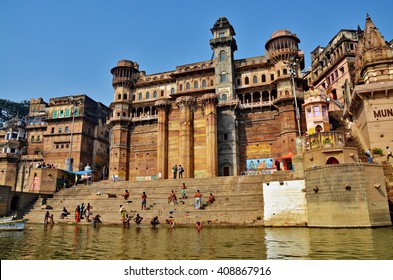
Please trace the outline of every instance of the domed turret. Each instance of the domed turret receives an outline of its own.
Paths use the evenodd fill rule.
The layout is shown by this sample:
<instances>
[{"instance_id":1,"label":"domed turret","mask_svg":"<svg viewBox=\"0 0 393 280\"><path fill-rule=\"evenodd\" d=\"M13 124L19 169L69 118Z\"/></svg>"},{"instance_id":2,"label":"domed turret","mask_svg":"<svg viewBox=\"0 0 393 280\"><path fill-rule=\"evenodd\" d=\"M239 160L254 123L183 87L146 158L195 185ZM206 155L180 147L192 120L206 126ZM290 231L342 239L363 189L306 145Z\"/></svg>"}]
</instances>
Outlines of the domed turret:
<instances>
[{"instance_id":1,"label":"domed turret","mask_svg":"<svg viewBox=\"0 0 393 280\"><path fill-rule=\"evenodd\" d=\"M299 38L294 34L287 30L278 30L273 33L270 38L265 44L265 48L267 51L270 60L273 64L277 64L280 61L292 61L296 58L300 56L299 51L298 45L300 42ZM301 67L304 68L304 66Z\"/></svg>"}]
</instances>

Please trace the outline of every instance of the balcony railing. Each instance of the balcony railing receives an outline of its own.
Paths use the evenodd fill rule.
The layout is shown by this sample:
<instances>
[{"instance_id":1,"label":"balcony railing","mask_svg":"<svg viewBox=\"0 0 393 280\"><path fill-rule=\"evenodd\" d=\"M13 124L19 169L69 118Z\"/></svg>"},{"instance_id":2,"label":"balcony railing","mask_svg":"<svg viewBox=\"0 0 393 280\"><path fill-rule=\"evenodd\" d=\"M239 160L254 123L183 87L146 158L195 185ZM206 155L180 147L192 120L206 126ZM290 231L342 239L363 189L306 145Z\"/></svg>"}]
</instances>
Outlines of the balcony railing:
<instances>
[{"instance_id":1,"label":"balcony railing","mask_svg":"<svg viewBox=\"0 0 393 280\"><path fill-rule=\"evenodd\" d=\"M305 141L303 149L306 151L315 149L324 148L342 148L345 144L345 140L344 133L340 132L320 132L322 133L318 133L307 136L304 139Z\"/></svg>"}]
</instances>

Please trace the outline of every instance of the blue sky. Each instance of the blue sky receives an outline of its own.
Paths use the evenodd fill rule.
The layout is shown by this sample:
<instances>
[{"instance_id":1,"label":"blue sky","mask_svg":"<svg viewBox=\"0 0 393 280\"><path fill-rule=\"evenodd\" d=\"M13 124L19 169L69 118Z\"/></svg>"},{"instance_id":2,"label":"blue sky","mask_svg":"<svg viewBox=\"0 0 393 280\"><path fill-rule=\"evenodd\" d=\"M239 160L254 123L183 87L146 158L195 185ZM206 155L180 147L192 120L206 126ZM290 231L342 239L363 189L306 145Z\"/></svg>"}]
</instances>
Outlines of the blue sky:
<instances>
[{"instance_id":1,"label":"blue sky","mask_svg":"<svg viewBox=\"0 0 393 280\"><path fill-rule=\"evenodd\" d=\"M19 101L42 97L47 102L50 98L82 93L109 106L113 99L110 69L115 66L118 60L127 59L138 62L141 69L150 74L173 70L176 66L210 59L212 54L209 43L212 36L210 29L220 16L226 16L235 29L238 50L235 54L235 59L265 55L264 45L274 31L287 28L301 39L300 47L305 53L307 67L310 63L310 52L318 46L325 46L340 29L356 29L358 25L363 29L367 12L387 41L393 39L393 0L364 1L360 0L346 1L278 1L237 0L218 1L206 0L193 1L181 0L177 1L91 0L69 0L65 1L45 0L9 0L0 2L0 98Z\"/></svg>"}]
</instances>

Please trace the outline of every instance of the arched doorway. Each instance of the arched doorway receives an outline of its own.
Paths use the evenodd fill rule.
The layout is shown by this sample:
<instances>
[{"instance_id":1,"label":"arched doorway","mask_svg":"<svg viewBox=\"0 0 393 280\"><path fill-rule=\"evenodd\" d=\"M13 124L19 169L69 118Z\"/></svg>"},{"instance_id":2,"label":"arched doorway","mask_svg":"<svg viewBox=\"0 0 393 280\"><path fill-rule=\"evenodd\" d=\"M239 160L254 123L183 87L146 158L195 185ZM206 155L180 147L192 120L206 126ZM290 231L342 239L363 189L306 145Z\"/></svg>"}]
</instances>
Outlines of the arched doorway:
<instances>
[{"instance_id":1,"label":"arched doorway","mask_svg":"<svg viewBox=\"0 0 393 280\"><path fill-rule=\"evenodd\" d=\"M19 204L20 200L19 196L13 196L11 202L11 208L10 210L12 211L19 210Z\"/></svg>"},{"instance_id":2,"label":"arched doorway","mask_svg":"<svg viewBox=\"0 0 393 280\"><path fill-rule=\"evenodd\" d=\"M334 157L330 157L326 162L326 164L339 164L339 161Z\"/></svg>"}]
</instances>

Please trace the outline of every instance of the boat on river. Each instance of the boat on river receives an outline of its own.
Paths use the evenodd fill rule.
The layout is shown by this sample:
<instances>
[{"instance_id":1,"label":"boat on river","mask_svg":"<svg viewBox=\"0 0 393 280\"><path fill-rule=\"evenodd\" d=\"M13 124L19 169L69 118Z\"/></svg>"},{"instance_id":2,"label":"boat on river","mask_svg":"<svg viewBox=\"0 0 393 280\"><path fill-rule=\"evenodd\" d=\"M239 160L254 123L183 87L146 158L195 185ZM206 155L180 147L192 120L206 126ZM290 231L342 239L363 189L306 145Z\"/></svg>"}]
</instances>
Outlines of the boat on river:
<instances>
[{"instance_id":1,"label":"boat on river","mask_svg":"<svg viewBox=\"0 0 393 280\"><path fill-rule=\"evenodd\" d=\"M0 222L8 222L16 219L15 216L10 216L6 217L0 217Z\"/></svg>"},{"instance_id":2,"label":"boat on river","mask_svg":"<svg viewBox=\"0 0 393 280\"><path fill-rule=\"evenodd\" d=\"M20 220L14 220L2 222L0 222L0 231L19 231L24 230L25 226L28 221L28 219L24 219Z\"/></svg>"}]
</instances>

